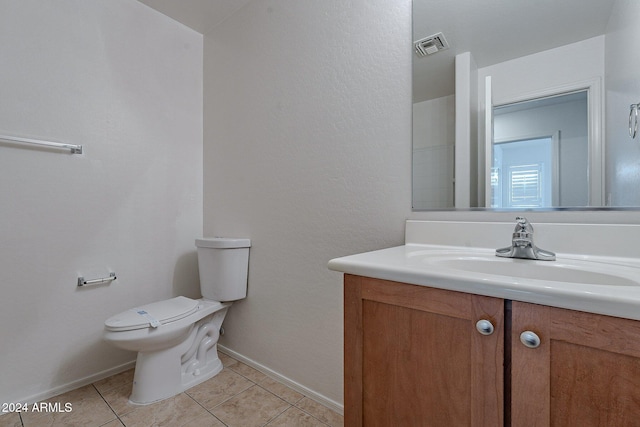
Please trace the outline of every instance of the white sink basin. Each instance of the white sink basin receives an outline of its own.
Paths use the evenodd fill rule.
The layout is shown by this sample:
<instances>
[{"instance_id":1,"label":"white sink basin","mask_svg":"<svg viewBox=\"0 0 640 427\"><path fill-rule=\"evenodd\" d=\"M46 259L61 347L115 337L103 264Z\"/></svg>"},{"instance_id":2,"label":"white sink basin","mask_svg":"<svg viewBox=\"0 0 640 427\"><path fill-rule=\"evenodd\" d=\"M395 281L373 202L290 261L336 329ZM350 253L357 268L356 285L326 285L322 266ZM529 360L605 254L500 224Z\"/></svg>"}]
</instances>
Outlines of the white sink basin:
<instances>
[{"instance_id":1,"label":"white sink basin","mask_svg":"<svg viewBox=\"0 0 640 427\"><path fill-rule=\"evenodd\" d=\"M460 253L438 254L434 253L430 255L425 255L423 260L426 264L448 269L459 270L486 275L493 275L524 279L529 279L554 282L564 282L585 285L625 286L640 286L637 269L608 263L565 259L554 261L544 261L502 258L487 254L470 254Z\"/></svg>"},{"instance_id":2,"label":"white sink basin","mask_svg":"<svg viewBox=\"0 0 640 427\"><path fill-rule=\"evenodd\" d=\"M493 249L430 245L407 244L402 246L334 259L329 262L329 268L345 273L399 282L553 306L640 320L640 259L557 253L557 261L540 261L496 257Z\"/></svg>"}]
</instances>

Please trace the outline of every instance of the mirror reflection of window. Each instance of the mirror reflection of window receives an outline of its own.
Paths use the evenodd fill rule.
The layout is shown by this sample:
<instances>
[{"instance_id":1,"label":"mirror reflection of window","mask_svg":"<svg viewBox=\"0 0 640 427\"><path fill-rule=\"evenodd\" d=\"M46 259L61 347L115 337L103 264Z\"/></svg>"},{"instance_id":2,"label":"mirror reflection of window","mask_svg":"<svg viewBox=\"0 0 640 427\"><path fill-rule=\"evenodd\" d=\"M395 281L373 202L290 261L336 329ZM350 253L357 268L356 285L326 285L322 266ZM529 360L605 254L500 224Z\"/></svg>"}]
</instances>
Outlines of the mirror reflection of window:
<instances>
[{"instance_id":1,"label":"mirror reflection of window","mask_svg":"<svg viewBox=\"0 0 640 427\"><path fill-rule=\"evenodd\" d=\"M500 208L506 207L513 208L540 208L553 206L553 193L559 190L554 184L557 173L554 169L554 165L557 165L557 150L554 150L554 141L552 136L542 138L512 141L507 141L494 145L494 156L491 179L492 187L492 200L491 207Z\"/></svg>"}]
</instances>

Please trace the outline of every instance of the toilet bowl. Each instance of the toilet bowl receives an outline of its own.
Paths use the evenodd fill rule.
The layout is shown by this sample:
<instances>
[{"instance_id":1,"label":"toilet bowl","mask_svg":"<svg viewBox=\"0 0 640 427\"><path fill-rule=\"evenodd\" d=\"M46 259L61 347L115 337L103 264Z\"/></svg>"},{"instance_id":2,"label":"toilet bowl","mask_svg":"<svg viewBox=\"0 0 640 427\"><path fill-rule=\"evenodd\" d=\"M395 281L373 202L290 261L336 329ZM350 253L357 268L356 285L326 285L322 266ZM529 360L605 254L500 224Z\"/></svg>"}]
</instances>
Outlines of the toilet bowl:
<instances>
[{"instance_id":1,"label":"toilet bowl","mask_svg":"<svg viewBox=\"0 0 640 427\"><path fill-rule=\"evenodd\" d=\"M217 344L222 324L232 301L246 297L248 265L249 239L212 238L196 240L202 294L203 298L197 300L181 296L133 308L111 317L105 321L103 339L118 348L138 352L130 403L140 405L149 404L173 396L214 376L222 370L222 364L217 353Z\"/></svg>"}]
</instances>

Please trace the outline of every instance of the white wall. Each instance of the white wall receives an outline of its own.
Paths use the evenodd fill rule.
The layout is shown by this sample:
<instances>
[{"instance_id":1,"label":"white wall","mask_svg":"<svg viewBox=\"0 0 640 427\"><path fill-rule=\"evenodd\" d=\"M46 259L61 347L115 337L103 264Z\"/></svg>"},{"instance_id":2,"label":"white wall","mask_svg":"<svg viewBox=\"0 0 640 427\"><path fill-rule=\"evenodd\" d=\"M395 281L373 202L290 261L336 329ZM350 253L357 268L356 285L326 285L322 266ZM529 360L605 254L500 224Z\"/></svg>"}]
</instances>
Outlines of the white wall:
<instances>
[{"instance_id":1,"label":"white wall","mask_svg":"<svg viewBox=\"0 0 640 427\"><path fill-rule=\"evenodd\" d=\"M455 95L450 95L443 97L429 100L413 104L413 139L412 162L412 193L413 209L444 208L450 208L454 206L454 190L453 186L454 172L455 122Z\"/></svg>"},{"instance_id":2,"label":"white wall","mask_svg":"<svg viewBox=\"0 0 640 427\"><path fill-rule=\"evenodd\" d=\"M606 139L606 193L608 203L620 206L640 206L640 136L633 140L629 137L628 128L629 106L640 102L640 79L638 73L640 66L640 51L636 48L640 35L640 3L629 0L618 0L615 4L608 24L605 44L606 50L606 114L607 118Z\"/></svg>"},{"instance_id":3,"label":"white wall","mask_svg":"<svg viewBox=\"0 0 640 427\"><path fill-rule=\"evenodd\" d=\"M425 101L413 104L413 148L415 149L445 145L455 145L455 95L449 95L444 97L432 99Z\"/></svg>"},{"instance_id":4,"label":"white wall","mask_svg":"<svg viewBox=\"0 0 640 427\"><path fill-rule=\"evenodd\" d=\"M135 358L135 353L120 351L100 341L105 319L128 308L179 294L198 296L197 265L193 240L202 233L202 36L137 2L129 0L57 0L1 0L0 5L0 94L0 134L47 139L83 145L86 154L74 155L64 152L0 144L0 283L3 289L0 304L0 402L35 400L85 383ZM91 279L104 276L114 270L119 278L111 285L80 289L76 285L79 274Z\"/></svg>"},{"instance_id":5,"label":"white wall","mask_svg":"<svg viewBox=\"0 0 640 427\"><path fill-rule=\"evenodd\" d=\"M340 405L342 397L342 275L326 269L328 259L348 254L402 244L405 218L411 213L411 1L372 0L340 1L254 0L205 37L205 117L204 234L248 237L252 238L248 298L231 306L221 344Z\"/></svg>"},{"instance_id":6,"label":"white wall","mask_svg":"<svg viewBox=\"0 0 640 427\"><path fill-rule=\"evenodd\" d=\"M593 38L486 67L480 68L478 72L479 92L478 99L484 101L484 82L486 76L492 76L493 101L495 105L500 105L519 97L525 97L529 94L565 85L604 77L604 50L605 36L599 36Z\"/></svg>"}]
</instances>

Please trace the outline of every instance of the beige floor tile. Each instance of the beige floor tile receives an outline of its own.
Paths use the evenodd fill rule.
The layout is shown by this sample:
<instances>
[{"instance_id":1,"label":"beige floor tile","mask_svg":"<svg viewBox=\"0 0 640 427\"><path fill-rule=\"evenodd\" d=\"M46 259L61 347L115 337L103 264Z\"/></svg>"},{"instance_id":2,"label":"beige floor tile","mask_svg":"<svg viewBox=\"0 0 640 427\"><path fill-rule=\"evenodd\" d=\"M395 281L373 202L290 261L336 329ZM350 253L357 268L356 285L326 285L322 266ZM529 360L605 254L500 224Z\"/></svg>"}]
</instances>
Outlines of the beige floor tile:
<instances>
[{"instance_id":1,"label":"beige floor tile","mask_svg":"<svg viewBox=\"0 0 640 427\"><path fill-rule=\"evenodd\" d=\"M76 389L72 390L68 392L55 396L45 400L44 402L50 402L54 403L56 402L64 404L67 403L74 403L80 401L84 399L92 398L100 395L92 385L87 385Z\"/></svg>"},{"instance_id":2,"label":"beige floor tile","mask_svg":"<svg viewBox=\"0 0 640 427\"><path fill-rule=\"evenodd\" d=\"M328 426L317 419L297 408L292 407L279 416L274 420L267 424L267 427L324 427Z\"/></svg>"},{"instance_id":3,"label":"beige floor tile","mask_svg":"<svg viewBox=\"0 0 640 427\"><path fill-rule=\"evenodd\" d=\"M202 427L240 427L268 425L272 427L283 426L299 427L329 425L335 427L344 426L343 417L339 414L252 368L226 355L219 353L225 367L217 376L177 396L152 405L142 406L128 404L131 391L134 370L129 370L89 385L49 399L45 402L59 403L62 410L65 403L71 403L72 412L36 412L22 413L22 419L18 413L0 415L0 427L31 427L61 426L102 427L160 426L175 427L187 426ZM203 408L209 409L215 416ZM115 415L121 416L122 422Z\"/></svg>"},{"instance_id":4,"label":"beige floor tile","mask_svg":"<svg viewBox=\"0 0 640 427\"><path fill-rule=\"evenodd\" d=\"M125 384L100 393L101 395L115 413L119 416L123 415L139 407L138 405L133 405L129 403L129 397L131 394L132 388L132 384Z\"/></svg>"},{"instance_id":5,"label":"beige floor tile","mask_svg":"<svg viewBox=\"0 0 640 427\"><path fill-rule=\"evenodd\" d=\"M213 409L211 412L224 423L228 426L233 427L243 427L260 426L264 425L272 419L276 417L291 406L281 399L271 393L256 385L254 386Z\"/></svg>"},{"instance_id":6,"label":"beige floor tile","mask_svg":"<svg viewBox=\"0 0 640 427\"><path fill-rule=\"evenodd\" d=\"M121 417L122 422L128 427L139 427L162 426L173 427L194 426L198 425L207 426L215 426L216 419L186 394L182 393L171 398L152 404L138 407L134 410L126 414ZM195 424L195 420L199 420L199 424ZM207 417L210 423L206 424Z\"/></svg>"},{"instance_id":7,"label":"beige floor tile","mask_svg":"<svg viewBox=\"0 0 640 427\"><path fill-rule=\"evenodd\" d=\"M301 400L304 396L304 395L277 381L269 377L264 377L266 378L258 384L262 387L273 393L289 403L294 404Z\"/></svg>"},{"instance_id":8,"label":"beige floor tile","mask_svg":"<svg viewBox=\"0 0 640 427\"><path fill-rule=\"evenodd\" d=\"M117 418L114 413L109 407L92 385L89 385L49 399L43 403L60 404L57 408L49 408L39 412L29 411L22 414L22 419L24 426L28 427L33 426L39 427L50 426L62 426L99 427ZM67 412L66 404L70 404L69 412Z\"/></svg>"},{"instance_id":9,"label":"beige floor tile","mask_svg":"<svg viewBox=\"0 0 640 427\"><path fill-rule=\"evenodd\" d=\"M224 369L214 377L198 385L187 390L186 393L204 407L208 409L211 409L254 385L254 384L242 376L229 369Z\"/></svg>"},{"instance_id":10,"label":"beige floor tile","mask_svg":"<svg viewBox=\"0 0 640 427\"><path fill-rule=\"evenodd\" d=\"M344 426L344 417L336 412L306 397L296 404L296 406L323 422L333 427L340 427Z\"/></svg>"},{"instance_id":11,"label":"beige floor tile","mask_svg":"<svg viewBox=\"0 0 640 427\"><path fill-rule=\"evenodd\" d=\"M243 363L239 362L238 363L230 367L231 369L250 380L256 383L263 381L266 377L266 375L255 369Z\"/></svg>"},{"instance_id":12,"label":"beige floor tile","mask_svg":"<svg viewBox=\"0 0 640 427\"><path fill-rule=\"evenodd\" d=\"M114 388L133 383L134 369L131 369L96 382L93 384L100 393L107 391Z\"/></svg>"},{"instance_id":13,"label":"beige floor tile","mask_svg":"<svg viewBox=\"0 0 640 427\"><path fill-rule=\"evenodd\" d=\"M0 427L21 427L22 425L22 421L21 421L19 413L15 412L11 413L8 413L0 415Z\"/></svg>"},{"instance_id":14,"label":"beige floor tile","mask_svg":"<svg viewBox=\"0 0 640 427\"><path fill-rule=\"evenodd\" d=\"M238 363L239 362L235 359L223 353L219 352L218 353L219 358L223 364L224 367L229 367Z\"/></svg>"},{"instance_id":15,"label":"beige floor tile","mask_svg":"<svg viewBox=\"0 0 640 427\"><path fill-rule=\"evenodd\" d=\"M224 423L219 420L209 413L207 413L200 416L191 420L188 426L191 427L226 427Z\"/></svg>"}]
</instances>

